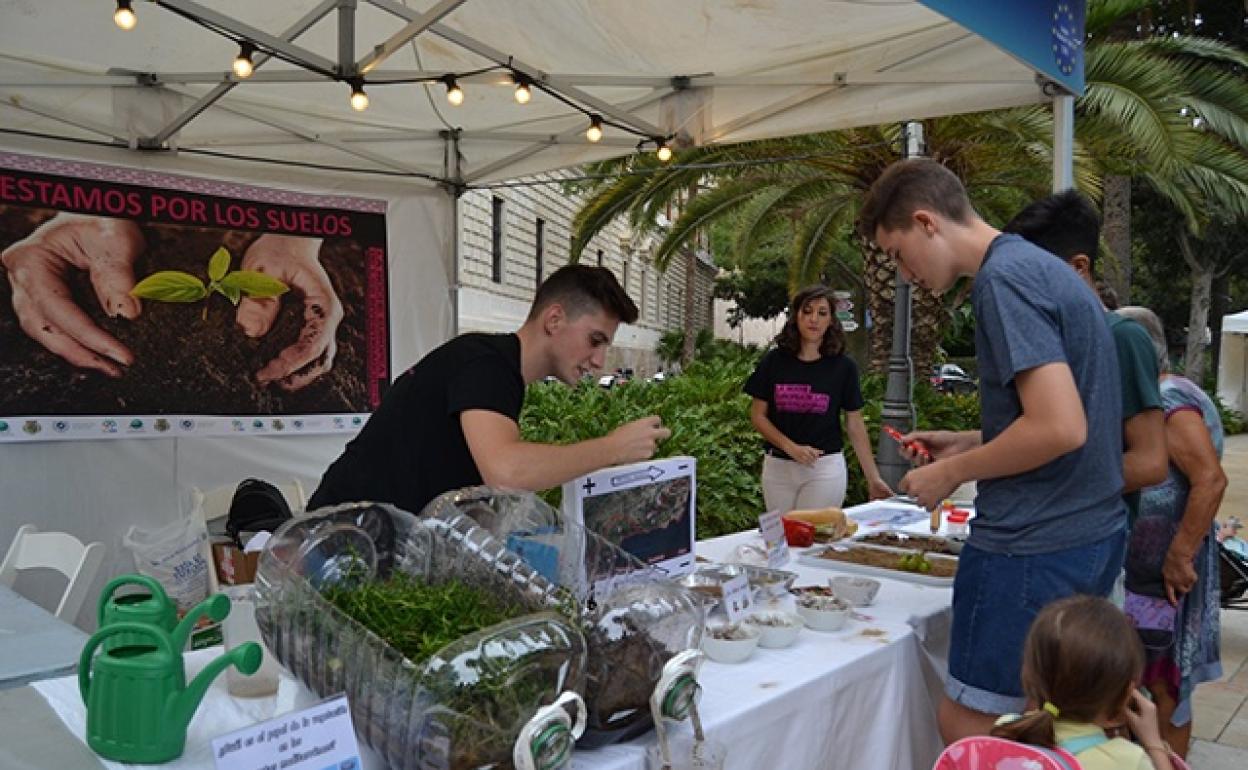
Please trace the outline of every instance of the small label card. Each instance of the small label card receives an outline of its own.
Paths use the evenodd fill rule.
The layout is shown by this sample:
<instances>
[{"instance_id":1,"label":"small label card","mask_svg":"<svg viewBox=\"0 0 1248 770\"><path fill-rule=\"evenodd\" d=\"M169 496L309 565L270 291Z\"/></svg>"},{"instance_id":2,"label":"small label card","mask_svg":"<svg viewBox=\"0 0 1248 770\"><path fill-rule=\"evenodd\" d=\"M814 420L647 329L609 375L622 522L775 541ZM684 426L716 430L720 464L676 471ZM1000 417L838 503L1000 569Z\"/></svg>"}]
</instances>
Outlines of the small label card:
<instances>
[{"instance_id":1,"label":"small label card","mask_svg":"<svg viewBox=\"0 0 1248 770\"><path fill-rule=\"evenodd\" d=\"M722 583L722 591L725 610L730 623L734 624L739 622L747 615L752 603L752 598L747 575L740 574Z\"/></svg>"},{"instance_id":2,"label":"small label card","mask_svg":"<svg viewBox=\"0 0 1248 770\"><path fill-rule=\"evenodd\" d=\"M768 566L773 569L782 567L789 562L789 553L780 512L776 511L771 511L759 516L759 528L763 538L767 554Z\"/></svg>"},{"instance_id":3,"label":"small label card","mask_svg":"<svg viewBox=\"0 0 1248 770\"><path fill-rule=\"evenodd\" d=\"M217 770L320 770L326 768L357 770L360 766L359 750L346 696L340 695L299 711L291 712L262 723L255 724L212 740L214 763Z\"/></svg>"}]
</instances>

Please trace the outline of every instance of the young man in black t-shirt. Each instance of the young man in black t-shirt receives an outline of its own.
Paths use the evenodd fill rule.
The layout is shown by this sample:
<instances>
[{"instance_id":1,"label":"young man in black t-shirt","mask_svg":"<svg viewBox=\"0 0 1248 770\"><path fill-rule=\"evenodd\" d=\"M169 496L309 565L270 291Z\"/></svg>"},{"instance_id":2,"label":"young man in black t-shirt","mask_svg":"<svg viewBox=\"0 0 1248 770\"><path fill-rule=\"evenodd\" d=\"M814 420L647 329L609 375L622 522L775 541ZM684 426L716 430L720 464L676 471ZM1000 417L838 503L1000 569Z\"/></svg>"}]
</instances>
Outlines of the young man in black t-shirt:
<instances>
[{"instance_id":1,"label":"young man in black t-shirt","mask_svg":"<svg viewBox=\"0 0 1248 770\"><path fill-rule=\"evenodd\" d=\"M631 323L637 319L637 308L607 268L571 264L556 271L540 286L524 325L514 334L465 333L434 350L396 380L364 428L325 473L307 508L364 500L387 502L417 514L440 493L481 483L500 488L541 490L603 467L650 459L658 442L671 434L654 415L622 425L604 437L562 446L524 442L518 424L527 384L551 375L570 385L603 365L606 351L620 322Z\"/></svg>"}]
</instances>

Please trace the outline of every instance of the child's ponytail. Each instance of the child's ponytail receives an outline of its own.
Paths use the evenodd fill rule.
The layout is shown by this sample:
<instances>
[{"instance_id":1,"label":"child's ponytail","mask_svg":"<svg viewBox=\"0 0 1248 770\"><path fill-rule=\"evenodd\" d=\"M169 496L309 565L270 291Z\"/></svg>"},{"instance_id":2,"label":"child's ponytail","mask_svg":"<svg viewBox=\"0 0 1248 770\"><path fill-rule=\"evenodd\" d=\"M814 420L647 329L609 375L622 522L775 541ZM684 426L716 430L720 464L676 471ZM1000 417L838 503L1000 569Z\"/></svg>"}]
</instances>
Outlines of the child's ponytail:
<instances>
[{"instance_id":1,"label":"child's ponytail","mask_svg":"<svg viewBox=\"0 0 1248 770\"><path fill-rule=\"evenodd\" d=\"M1046 701L1041 708L1028 711L1007 721L1001 721L991 730L990 735L1037 746L1050 747L1056 745L1055 722L1061 711L1051 703Z\"/></svg>"}]
</instances>

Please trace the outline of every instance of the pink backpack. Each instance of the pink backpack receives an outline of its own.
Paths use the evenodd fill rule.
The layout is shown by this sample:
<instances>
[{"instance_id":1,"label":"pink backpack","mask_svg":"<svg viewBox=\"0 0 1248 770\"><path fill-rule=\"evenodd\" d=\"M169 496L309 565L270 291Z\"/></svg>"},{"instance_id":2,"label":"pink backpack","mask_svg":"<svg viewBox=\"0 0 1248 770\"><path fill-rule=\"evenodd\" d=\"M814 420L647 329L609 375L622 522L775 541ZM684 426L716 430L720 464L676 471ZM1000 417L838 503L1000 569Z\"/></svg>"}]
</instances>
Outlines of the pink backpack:
<instances>
[{"instance_id":1,"label":"pink backpack","mask_svg":"<svg viewBox=\"0 0 1248 770\"><path fill-rule=\"evenodd\" d=\"M932 770L1082 770L1074 754L1105 741L1103 736L1086 736L1073 740L1070 746L1075 753L1059 747L1048 749L991 736L974 736L959 740L946 748L938 758ZM1174 770L1191 770L1186 762L1171 750L1170 759Z\"/></svg>"},{"instance_id":2,"label":"pink backpack","mask_svg":"<svg viewBox=\"0 0 1248 770\"><path fill-rule=\"evenodd\" d=\"M1081 766L1072 754L1061 748L1048 749L991 736L975 736L961 739L945 748L937 760L933 770L1081 770Z\"/></svg>"}]
</instances>

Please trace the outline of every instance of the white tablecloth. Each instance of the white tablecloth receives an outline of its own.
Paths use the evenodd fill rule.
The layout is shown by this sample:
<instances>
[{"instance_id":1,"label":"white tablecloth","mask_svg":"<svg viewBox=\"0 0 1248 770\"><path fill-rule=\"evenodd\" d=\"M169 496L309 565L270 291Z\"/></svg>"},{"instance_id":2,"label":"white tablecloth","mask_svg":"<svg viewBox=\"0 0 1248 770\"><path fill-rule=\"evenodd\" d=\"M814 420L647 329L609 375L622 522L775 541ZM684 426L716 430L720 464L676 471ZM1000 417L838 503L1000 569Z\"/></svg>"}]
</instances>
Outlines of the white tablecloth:
<instances>
[{"instance_id":1,"label":"white tablecloth","mask_svg":"<svg viewBox=\"0 0 1248 770\"><path fill-rule=\"evenodd\" d=\"M78 658L87 637L82 631L45 610L4 585L0 585L0 690L21 685L44 678L62 676L75 670Z\"/></svg>"},{"instance_id":2,"label":"white tablecloth","mask_svg":"<svg viewBox=\"0 0 1248 770\"><path fill-rule=\"evenodd\" d=\"M951 590L885 579L875 602L840 632L827 634L804 630L793 647L782 650L759 649L743 664L727 665L706 661L699 679L704 689L700 709L707 736L728 748L725 770L745 770L844 767L859 770L929 770L941 748L933 704L943 676ZM164 770L206 770L213 767L208 747L212 738L320 700L300 685L284 676L277 696L254 699L230 698L222 676L210 689L189 728L186 754L177 761L158 766ZM645 770L645 750L654 740L653 732L631 742L592 751L577 751L572 766L576 770ZM33 685L61 718L70 732L82 739L85 714L74 676ZM712 559L725 558L741 543L762 543L755 531L699 543L698 555ZM836 572L794 563L785 567L799 574L798 585L822 584ZM188 678L220 650L206 650L187 654ZM365 768L383 767L366 747L362 746ZM132 767L102 762L110 768ZM688 732L688 723L673 729Z\"/></svg>"}]
</instances>

